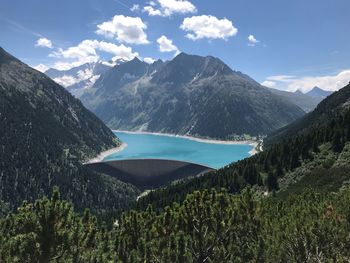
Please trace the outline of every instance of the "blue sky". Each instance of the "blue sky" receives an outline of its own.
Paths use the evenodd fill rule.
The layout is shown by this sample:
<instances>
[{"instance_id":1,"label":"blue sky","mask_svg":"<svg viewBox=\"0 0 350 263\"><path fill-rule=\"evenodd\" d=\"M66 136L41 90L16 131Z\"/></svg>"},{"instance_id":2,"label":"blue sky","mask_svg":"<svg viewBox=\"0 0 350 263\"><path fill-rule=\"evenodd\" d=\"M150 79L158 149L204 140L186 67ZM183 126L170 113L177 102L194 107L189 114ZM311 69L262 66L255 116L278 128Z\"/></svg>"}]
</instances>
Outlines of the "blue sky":
<instances>
[{"instance_id":1,"label":"blue sky","mask_svg":"<svg viewBox=\"0 0 350 263\"><path fill-rule=\"evenodd\" d=\"M281 89L292 90L300 89L306 91L316 85L324 89L335 90L350 82L350 15L350 0L295 0L291 1L275 0L200 0L156 0L152 1L112 0L63 0L59 1L39 0L2 0L0 11L0 46L32 66L44 65L48 67L66 68L97 59L107 60L120 58L129 59L136 55L149 62L153 59L171 59L180 51L192 54L217 56L235 70L244 72L265 85Z\"/></svg>"}]
</instances>

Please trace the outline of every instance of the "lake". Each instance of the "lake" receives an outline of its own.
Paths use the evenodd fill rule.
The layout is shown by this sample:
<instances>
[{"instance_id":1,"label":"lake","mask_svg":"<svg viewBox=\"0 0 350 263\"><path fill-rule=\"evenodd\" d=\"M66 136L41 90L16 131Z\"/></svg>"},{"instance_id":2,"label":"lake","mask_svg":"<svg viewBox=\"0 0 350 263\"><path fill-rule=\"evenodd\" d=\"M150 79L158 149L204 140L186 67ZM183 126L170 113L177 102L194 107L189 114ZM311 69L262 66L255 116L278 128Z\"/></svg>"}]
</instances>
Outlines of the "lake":
<instances>
[{"instance_id":1,"label":"lake","mask_svg":"<svg viewBox=\"0 0 350 263\"><path fill-rule=\"evenodd\" d=\"M242 144L219 144L215 143L201 142L185 138L161 135L115 132L115 135L119 137L123 142L127 144L127 147L121 151L108 156L103 161L112 160L137 159L151 158L160 159L165 159L186 161L201 164L215 168L220 168L232 162L243 159L250 156L249 151L253 150L253 146Z\"/></svg>"}]
</instances>

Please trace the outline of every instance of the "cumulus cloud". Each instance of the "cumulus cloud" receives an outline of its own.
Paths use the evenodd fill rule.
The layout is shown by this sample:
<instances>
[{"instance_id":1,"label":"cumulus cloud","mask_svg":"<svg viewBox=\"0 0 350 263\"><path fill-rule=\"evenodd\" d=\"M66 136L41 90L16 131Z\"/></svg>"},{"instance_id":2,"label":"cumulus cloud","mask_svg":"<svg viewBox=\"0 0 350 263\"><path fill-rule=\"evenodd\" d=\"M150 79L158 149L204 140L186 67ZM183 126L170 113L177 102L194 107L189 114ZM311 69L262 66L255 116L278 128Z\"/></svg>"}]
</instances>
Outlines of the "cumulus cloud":
<instances>
[{"instance_id":1,"label":"cumulus cloud","mask_svg":"<svg viewBox=\"0 0 350 263\"><path fill-rule=\"evenodd\" d=\"M266 87L272 88L276 86L276 82L267 80L266 80L260 84Z\"/></svg>"},{"instance_id":2,"label":"cumulus cloud","mask_svg":"<svg viewBox=\"0 0 350 263\"><path fill-rule=\"evenodd\" d=\"M53 80L57 83L64 87L68 87L78 83L82 81L88 81L87 86L88 87L92 86L99 77L101 75L93 75L93 70L88 68L84 69L86 70L82 70L78 71L76 77L69 75L64 75L60 77L54 78Z\"/></svg>"},{"instance_id":3,"label":"cumulus cloud","mask_svg":"<svg viewBox=\"0 0 350 263\"><path fill-rule=\"evenodd\" d=\"M49 69L46 65L42 64L38 64L38 65L32 67L35 69L41 72L44 72L48 70Z\"/></svg>"},{"instance_id":4,"label":"cumulus cloud","mask_svg":"<svg viewBox=\"0 0 350 263\"><path fill-rule=\"evenodd\" d=\"M176 54L180 52L179 51L178 48L174 45L172 40L167 38L167 37L163 35L157 39L157 44L158 42L160 52L175 52Z\"/></svg>"},{"instance_id":5,"label":"cumulus cloud","mask_svg":"<svg viewBox=\"0 0 350 263\"><path fill-rule=\"evenodd\" d=\"M53 48L52 41L46 38L39 38L36 43L35 46L38 47L42 47L51 48L49 49Z\"/></svg>"},{"instance_id":6,"label":"cumulus cloud","mask_svg":"<svg viewBox=\"0 0 350 263\"><path fill-rule=\"evenodd\" d=\"M132 44L148 44L149 42L146 34L143 30L147 29L147 25L144 23L140 17L132 17L121 15L116 15L109 21L104 22L101 24L97 25L98 29L96 32L97 34L102 35L109 38L114 38L121 42Z\"/></svg>"},{"instance_id":7,"label":"cumulus cloud","mask_svg":"<svg viewBox=\"0 0 350 263\"><path fill-rule=\"evenodd\" d=\"M149 64L151 64L155 62L156 60L150 57L146 57L142 60L145 62Z\"/></svg>"},{"instance_id":8,"label":"cumulus cloud","mask_svg":"<svg viewBox=\"0 0 350 263\"><path fill-rule=\"evenodd\" d=\"M225 40L232 36L236 35L238 31L234 26L231 21L225 18L219 20L217 17L209 15L202 15L200 16L195 16L189 17L184 19L180 27L183 31L190 32L185 36L190 39L195 40L206 38L211 39L223 39Z\"/></svg>"},{"instance_id":9,"label":"cumulus cloud","mask_svg":"<svg viewBox=\"0 0 350 263\"><path fill-rule=\"evenodd\" d=\"M146 12L151 16L161 16L165 17L170 16L177 13L180 14L193 13L197 12L197 10L195 6L189 1L185 0L157 0L157 2L151 1L150 0L149 5L146 6L142 9Z\"/></svg>"},{"instance_id":10,"label":"cumulus cloud","mask_svg":"<svg viewBox=\"0 0 350 263\"><path fill-rule=\"evenodd\" d=\"M79 82L77 79L72 76L68 75L64 75L64 76L52 79L54 80L54 81L64 87L67 87L75 84Z\"/></svg>"},{"instance_id":11,"label":"cumulus cloud","mask_svg":"<svg viewBox=\"0 0 350 263\"><path fill-rule=\"evenodd\" d=\"M120 45L103 41L91 40L84 40L76 46L70 47L64 50L60 49L57 51L52 52L49 56L59 58L63 58L69 61L59 61L55 63L54 67L60 70L67 69L81 65L87 63L95 62L99 60L99 56L97 51L102 51L113 55L115 56L111 59L115 61L119 59L126 60L130 60L139 55L137 52L133 52L131 47L128 47L122 44Z\"/></svg>"},{"instance_id":12,"label":"cumulus cloud","mask_svg":"<svg viewBox=\"0 0 350 263\"><path fill-rule=\"evenodd\" d=\"M316 86L325 90L336 91L348 84L350 79L350 68L345 70L341 71L337 74L333 75L319 76L307 76L298 78L298 77L287 75L280 75L267 77L265 81L260 84L267 86L269 86L269 84L277 87L280 89L291 91L301 90L303 93L307 92Z\"/></svg>"},{"instance_id":13,"label":"cumulus cloud","mask_svg":"<svg viewBox=\"0 0 350 263\"><path fill-rule=\"evenodd\" d=\"M248 38L248 46L254 46L260 42L260 41L256 39L254 35L249 35Z\"/></svg>"}]
</instances>

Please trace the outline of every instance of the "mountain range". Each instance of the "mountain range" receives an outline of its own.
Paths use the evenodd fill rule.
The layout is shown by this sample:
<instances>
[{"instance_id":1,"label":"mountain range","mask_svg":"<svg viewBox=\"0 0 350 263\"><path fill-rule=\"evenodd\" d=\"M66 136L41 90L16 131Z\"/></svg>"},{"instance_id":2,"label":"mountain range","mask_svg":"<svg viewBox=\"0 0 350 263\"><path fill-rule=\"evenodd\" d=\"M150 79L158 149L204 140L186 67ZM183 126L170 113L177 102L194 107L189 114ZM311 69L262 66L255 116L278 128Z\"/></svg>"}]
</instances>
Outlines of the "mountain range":
<instances>
[{"instance_id":1,"label":"mountain range","mask_svg":"<svg viewBox=\"0 0 350 263\"><path fill-rule=\"evenodd\" d=\"M50 195L54 186L58 186L64 198L73 202L78 210L89 208L93 211L112 210L119 209L136 198L138 191L135 187L122 183L114 178L92 172L82 166L82 162L107 149L120 145L119 139L92 113L85 108L80 101L72 96L69 92L45 75L31 68L0 48L0 182L0 199L5 205L0 204L0 208L6 206L11 210L26 200L32 201L40 197Z\"/></svg>"},{"instance_id":2,"label":"mountain range","mask_svg":"<svg viewBox=\"0 0 350 263\"><path fill-rule=\"evenodd\" d=\"M334 92L330 91L324 90L316 86L311 89L311 90L306 93L305 94L311 97L321 99L323 100L324 99L333 93Z\"/></svg>"},{"instance_id":3,"label":"mountain range","mask_svg":"<svg viewBox=\"0 0 350 263\"><path fill-rule=\"evenodd\" d=\"M160 209L175 202L180 203L185 199L186 195L198 190L211 189L218 189L226 188L228 192L236 194L248 187L263 195L271 193L282 199L286 198L292 194L301 194L307 187L323 193L335 192L346 187L349 181L350 167L350 84L329 96L318 105L315 110L287 126L269 135L264 141L264 150L251 157L231 164L217 171L192 180L188 180L154 191L139 199L136 205L137 209L144 209L151 204L155 209Z\"/></svg>"},{"instance_id":4,"label":"mountain range","mask_svg":"<svg viewBox=\"0 0 350 263\"><path fill-rule=\"evenodd\" d=\"M303 93L299 90L298 90L294 92L284 91L272 88L270 88L270 91L288 100L294 104L298 106L306 112L309 112L316 108L317 105L326 97L332 93L332 92L320 89L321 88L315 87L307 93Z\"/></svg>"},{"instance_id":5,"label":"mountain range","mask_svg":"<svg viewBox=\"0 0 350 263\"><path fill-rule=\"evenodd\" d=\"M103 74L90 89L86 89L81 99L85 106L92 111L112 129L135 130L193 135L202 137L223 138L231 138L245 134L254 135L264 135L282 127L302 116L305 112L300 108L283 97L272 92L241 72L234 71L219 59L211 56L204 57L181 53L170 61L164 62L159 60L150 65L136 58L130 61L114 67Z\"/></svg>"},{"instance_id":6,"label":"mountain range","mask_svg":"<svg viewBox=\"0 0 350 263\"><path fill-rule=\"evenodd\" d=\"M0 262L239 262L347 262L349 258L349 210L350 138L350 84L325 98L315 109L294 122L276 131L272 131L264 141L264 150L255 155L203 176L177 181L166 187L144 193L133 204L134 209L130 210L131 203L140 193L135 187L122 183L111 177L86 170L80 163L103 150L117 146L121 143L102 122L62 87L43 74L29 67L0 48ZM114 94L117 82L126 91L128 83L134 88L130 98L141 89L151 89L143 103L154 103L150 99L161 98L163 94L154 97L153 91L176 91L189 101L184 90L192 95L191 89L201 90L204 82L209 86L205 91L215 99L216 104L226 103L225 98L215 96L224 88L230 100L230 89L242 91L241 86L258 100L295 105L257 84L247 76L232 70L210 56L169 65L160 61L148 66L136 60L120 65L103 74L98 82L111 84L108 91ZM85 89L94 94L103 95L105 91L97 86L95 90ZM240 105L247 105L249 101L245 96ZM201 96L196 99L197 103L208 97ZM24 200L23 204L15 211L5 211L16 208ZM119 209L127 209L122 215ZM84 208L89 208L97 217ZM53 186L59 186L60 192Z\"/></svg>"},{"instance_id":7,"label":"mountain range","mask_svg":"<svg viewBox=\"0 0 350 263\"><path fill-rule=\"evenodd\" d=\"M102 74L111 68L111 64L100 61L96 62L88 63L72 68L68 70L60 70L53 68L51 68L44 72L48 76L56 82L61 85L65 87L70 93L76 97L80 97L84 91L84 89L91 87L100 76Z\"/></svg>"}]
</instances>

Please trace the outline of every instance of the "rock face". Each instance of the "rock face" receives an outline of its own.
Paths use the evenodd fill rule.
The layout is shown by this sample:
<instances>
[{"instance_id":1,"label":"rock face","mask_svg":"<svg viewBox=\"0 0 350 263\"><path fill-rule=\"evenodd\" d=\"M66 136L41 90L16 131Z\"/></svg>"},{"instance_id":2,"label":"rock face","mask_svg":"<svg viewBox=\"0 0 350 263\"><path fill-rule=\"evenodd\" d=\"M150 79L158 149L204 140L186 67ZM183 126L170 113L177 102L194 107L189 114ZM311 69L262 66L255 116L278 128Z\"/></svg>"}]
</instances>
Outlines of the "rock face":
<instances>
[{"instance_id":1,"label":"rock face","mask_svg":"<svg viewBox=\"0 0 350 263\"><path fill-rule=\"evenodd\" d=\"M63 86L73 95L78 98L83 94L84 90L91 87L100 76L100 75L104 73L112 67L102 62L96 62L94 63L87 63L77 67L72 68L68 70L59 70L51 68L46 71L45 70L45 74L59 84Z\"/></svg>"},{"instance_id":2,"label":"rock face","mask_svg":"<svg viewBox=\"0 0 350 263\"><path fill-rule=\"evenodd\" d=\"M138 130L184 134L217 138L227 138L237 135L247 134L254 135L262 135L278 129L302 116L304 111L286 99L273 93L246 75L232 70L220 60L211 56L203 57L182 53L169 62L157 61L150 65L137 59L124 63L109 70L98 79L92 88L87 91L81 98L84 104L105 122L110 127L115 129Z\"/></svg>"},{"instance_id":3,"label":"rock face","mask_svg":"<svg viewBox=\"0 0 350 263\"><path fill-rule=\"evenodd\" d=\"M0 173L0 199L14 207L24 200L34 200L43 195L51 195L53 185L58 185L63 197L71 200L78 208L89 207L94 210L101 208L116 208L125 200L120 196L125 195L123 198L132 198L135 190L116 180L87 171L81 164L82 161L97 154L101 151L117 146L120 142L108 128L92 113L85 108L80 101L74 98L69 92L45 75L29 67L0 48Z\"/></svg>"}]
</instances>

